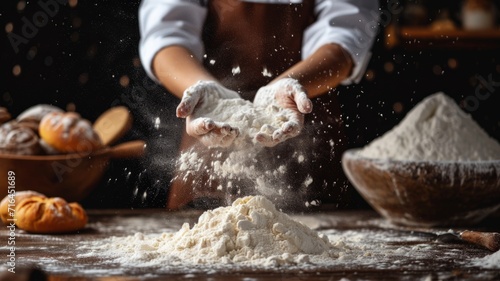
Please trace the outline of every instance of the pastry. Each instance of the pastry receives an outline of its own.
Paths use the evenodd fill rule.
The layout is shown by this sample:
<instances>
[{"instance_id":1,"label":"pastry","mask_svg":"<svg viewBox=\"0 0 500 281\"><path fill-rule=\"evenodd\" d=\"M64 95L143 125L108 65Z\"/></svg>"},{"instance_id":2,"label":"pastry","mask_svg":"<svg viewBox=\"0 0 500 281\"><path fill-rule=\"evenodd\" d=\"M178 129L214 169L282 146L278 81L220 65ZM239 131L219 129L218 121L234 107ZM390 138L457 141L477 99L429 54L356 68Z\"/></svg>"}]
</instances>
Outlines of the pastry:
<instances>
[{"instance_id":1,"label":"pastry","mask_svg":"<svg viewBox=\"0 0 500 281\"><path fill-rule=\"evenodd\" d=\"M39 124L42 118L49 113L54 112L63 112L63 110L58 107L46 104L40 104L31 107L22 112L16 119L19 123L31 128L38 134L38 130Z\"/></svg>"},{"instance_id":2,"label":"pastry","mask_svg":"<svg viewBox=\"0 0 500 281\"><path fill-rule=\"evenodd\" d=\"M39 142L39 138L37 134L29 127L22 125L14 120L0 126L0 154L32 155L36 155L41 153L41 148Z\"/></svg>"},{"instance_id":3,"label":"pastry","mask_svg":"<svg viewBox=\"0 0 500 281\"><path fill-rule=\"evenodd\" d=\"M62 198L58 197L49 198L35 195L26 198L20 202L16 206L15 214L16 224L19 228L32 233L60 233L73 232L84 228L88 220L85 210L77 202L69 203Z\"/></svg>"},{"instance_id":4,"label":"pastry","mask_svg":"<svg viewBox=\"0 0 500 281\"><path fill-rule=\"evenodd\" d=\"M45 197L45 195L35 191L28 190L24 191L19 191L8 195L4 197L0 203L0 218L4 224L9 224L12 222L11 219L14 219L15 210L15 206L16 206L23 200L31 196L36 196ZM9 209L10 206L10 211Z\"/></svg>"},{"instance_id":5,"label":"pastry","mask_svg":"<svg viewBox=\"0 0 500 281\"><path fill-rule=\"evenodd\" d=\"M2 107L0 107L0 124L2 124L10 120L11 119L11 115L6 108Z\"/></svg>"},{"instance_id":6,"label":"pastry","mask_svg":"<svg viewBox=\"0 0 500 281\"><path fill-rule=\"evenodd\" d=\"M61 108L54 106L46 104L40 104L31 107L25 110L20 114L18 116L16 119L21 122L28 122L32 121L38 123L40 122L43 117L49 113L54 112L64 112Z\"/></svg>"},{"instance_id":7,"label":"pastry","mask_svg":"<svg viewBox=\"0 0 500 281\"><path fill-rule=\"evenodd\" d=\"M44 140L40 138L39 143L41 148L44 155L59 155L62 153L53 147L47 144Z\"/></svg>"},{"instance_id":8,"label":"pastry","mask_svg":"<svg viewBox=\"0 0 500 281\"><path fill-rule=\"evenodd\" d=\"M39 135L48 145L63 153L82 152L90 152L102 148L101 140L94 130L91 124L88 120L84 119L78 114L74 112L53 112L44 116L41 121L39 127Z\"/></svg>"},{"instance_id":9,"label":"pastry","mask_svg":"<svg viewBox=\"0 0 500 281\"><path fill-rule=\"evenodd\" d=\"M31 120L26 120L24 121L17 121L17 122L20 126L25 127L30 129L38 135L38 131L39 123L35 121Z\"/></svg>"}]
</instances>

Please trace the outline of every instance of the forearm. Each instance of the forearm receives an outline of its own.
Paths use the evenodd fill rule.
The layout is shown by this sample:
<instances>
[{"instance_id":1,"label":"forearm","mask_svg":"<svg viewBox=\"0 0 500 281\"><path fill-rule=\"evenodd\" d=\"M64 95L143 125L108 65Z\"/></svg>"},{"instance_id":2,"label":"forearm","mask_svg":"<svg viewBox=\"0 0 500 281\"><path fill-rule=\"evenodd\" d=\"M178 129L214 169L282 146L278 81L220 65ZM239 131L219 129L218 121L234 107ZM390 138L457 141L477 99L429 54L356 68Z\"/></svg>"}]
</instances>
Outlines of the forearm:
<instances>
[{"instance_id":1,"label":"forearm","mask_svg":"<svg viewBox=\"0 0 500 281\"><path fill-rule=\"evenodd\" d=\"M353 68L353 61L349 54L336 44L329 44L321 47L315 52L308 57L293 66L277 77L274 81L288 77L297 79L304 88L305 88L309 98L316 97L327 92L331 89L336 87L345 79L349 76Z\"/></svg>"},{"instance_id":2,"label":"forearm","mask_svg":"<svg viewBox=\"0 0 500 281\"><path fill-rule=\"evenodd\" d=\"M164 87L168 89L171 93L179 98L181 98L185 89L194 84L199 80L216 81L216 80L190 52L186 48L179 46L171 46L162 49L158 52L153 60L153 71L155 75Z\"/></svg>"}]
</instances>

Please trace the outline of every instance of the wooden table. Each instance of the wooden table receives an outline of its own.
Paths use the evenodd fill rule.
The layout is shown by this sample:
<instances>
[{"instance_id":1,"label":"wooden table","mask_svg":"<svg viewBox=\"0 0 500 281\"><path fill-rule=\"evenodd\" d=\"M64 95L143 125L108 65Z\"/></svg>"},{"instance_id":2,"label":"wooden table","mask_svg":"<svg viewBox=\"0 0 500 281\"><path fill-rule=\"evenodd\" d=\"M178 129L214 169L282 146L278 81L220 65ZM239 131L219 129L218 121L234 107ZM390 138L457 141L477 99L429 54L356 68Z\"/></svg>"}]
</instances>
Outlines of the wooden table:
<instances>
[{"instance_id":1,"label":"wooden table","mask_svg":"<svg viewBox=\"0 0 500 281\"><path fill-rule=\"evenodd\" d=\"M370 257L363 257L363 253L354 250L342 261L337 261L328 266L314 269L297 267L290 268L242 269L211 271L180 272L175 270L164 271L160 268L124 268L119 265L111 265L106 263L98 256L82 258L76 255L83 253L78 249L82 243L117 236L128 236L138 232L159 234L166 231L176 231L184 222L195 223L201 212L194 210L175 212L153 209L141 210L89 210L90 221L87 228L76 234L54 235L42 235L30 234L18 229L16 231L16 275L6 271L4 261L0 266L4 266L0 280L171 280L243 280L247 281L272 280L408 280L500 280L500 269L487 269L470 264L473 259L483 257L493 253L478 246L464 243L449 243L437 242L425 233L413 233L411 229L394 226L370 210L356 211L335 211L291 216L311 227L328 235L343 239L349 244L364 243L370 246ZM486 231L500 231L499 218L493 218L473 228ZM9 252L7 244L9 233L4 227L0 232L4 245L1 245L3 260ZM449 229L426 229L430 232L441 232Z\"/></svg>"}]
</instances>

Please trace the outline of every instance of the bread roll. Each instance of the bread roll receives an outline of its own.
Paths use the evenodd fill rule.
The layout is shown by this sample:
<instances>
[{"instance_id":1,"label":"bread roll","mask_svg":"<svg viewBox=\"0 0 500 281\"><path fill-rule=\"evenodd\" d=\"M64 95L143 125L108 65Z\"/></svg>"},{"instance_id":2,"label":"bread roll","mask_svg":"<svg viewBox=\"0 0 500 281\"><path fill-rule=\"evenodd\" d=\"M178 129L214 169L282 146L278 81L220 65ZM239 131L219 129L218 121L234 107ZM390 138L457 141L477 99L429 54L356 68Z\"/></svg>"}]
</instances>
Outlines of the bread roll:
<instances>
[{"instance_id":1,"label":"bread roll","mask_svg":"<svg viewBox=\"0 0 500 281\"><path fill-rule=\"evenodd\" d=\"M0 124L2 124L10 120L11 118L11 116L7 109L3 107L0 107Z\"/></svg>"},{"instance_id":2,"label":"bread roll","mask_svg":"<svg viewBox=\"0 0 500 281\"><path fill-rule=\"evenodd\" d=\"M43 153L46 155L59 155L62 153L53 147L47 144L44 140L40 138L39 144L42 149Z\"/></svg>"},{"instance_id":3,"label":"bread roll","mask_svg":"<svg viewBox=\"0 0 500 281\"><path fill-rule=\"evenodd\" d=\"M17 120L17 121L22 122L33 122L40 123L40 122L44 116L52 112L64 112L61 108L54 106L46 104L40 104L31 107L25 110L20 114L18 115Z\"/></svg>"},{"instance_id":4,"label":"bread roll","mask_svg":"<svg viewBox=\"0 0 500 281\"><path fill-rule=\"evenodd\" d=\"M19 123L31 128L38 134L38 130L39 124L42 118L49 113L54 112L64 112L61 108L54 106L46 104L40 104L31 107L23 111L16 119Z\"/></svg>"},{"instance_id":5,"label":"bread roll","mask_svg":"<svg viewBox=\"0 0 500 281\"><path fill-rule=\"evenodd\" d=\"M84 119L78 114L74 112L53 112L44 116L40 122L39 131L40 137L50 146L63 153L82 152L90 152L102 148L102 144L100 138L93 129L91 124L88 120Z\"/></svg>"},{"instance_id":6,"label":"bread roll","mask_svg":"<svg viewBox=\"0 0 500 281\"><path fill-rule=\"evenodd\" d=\"M30 196L21 201L16 207L16 211L15 216L16 220L16 224L19 228L32 233L60 233L73 232L84 228L88 220L85 210L77 203L67 203L63 198L57 197L49 198L42 196Z\"/></svg>"},{"instance_id":7,"label":"bread roll","mask_svg":"<svg viewBox=\"0 0 500 281\"><path fill-rule=\"evenodd\" d=\"M41 153L41 147L39 143L39 138L37 134L29 127L24 126L14 120L0 126L0 154L32 155L36 155Z\"/></svg>"},{"instance_id":8,"label":"bread roll","mask_svg":"<svg viewBox=\"0 0 500 281\"><path fill-rule=\"evenodd\" d=\"M0 217L3 223L6 224L10 224L10 223L9 219L13 219L14 212L11 214L9 211L9 203L10 205L11 211L14 211L17 205L23 200L31 196L37 196L44 197L46 196L38 192L29 190L25 190L27 191L19 191L8 195L4 197L0 203Z\"/></svg>"}]
</instances>

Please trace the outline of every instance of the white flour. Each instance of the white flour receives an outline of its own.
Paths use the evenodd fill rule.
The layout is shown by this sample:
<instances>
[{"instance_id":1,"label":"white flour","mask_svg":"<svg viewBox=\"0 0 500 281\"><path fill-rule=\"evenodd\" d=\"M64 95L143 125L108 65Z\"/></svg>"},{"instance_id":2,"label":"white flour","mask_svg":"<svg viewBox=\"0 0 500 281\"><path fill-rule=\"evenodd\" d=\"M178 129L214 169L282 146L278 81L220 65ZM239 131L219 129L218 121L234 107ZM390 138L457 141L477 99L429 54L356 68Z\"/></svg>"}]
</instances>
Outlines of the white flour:
<instances>
[{"instance_id":1,"label":"white flour","mask_svg":"<svg viewBox=\"0 0 500 281\"><path fill-rule=\"evenodd\" d=\"M498 269L500 269L500 251L498 251L490 255L488 255L482 258L476 259L473 262L474 265L479 266L483 268Z\"/></svg>"},{"instance_id":2,"label":"white flour","mask_svg":"<svg viewBox=\"0 0 500 281\"><path fill-rule=\"evenodd\" d=\"M208 187L216 184L219 191L227 195L243 196L257 192L270 198L281 199L288 187L280 185L281 180L287 171L286 165L281 165L272 169L266 169L263 165L262 159L255 158L259 153L261 148L257 146L250 146L245 149L223 152L215 150L209 156L205 155L206 151L200 151L200 149L193 148L182 153L178 160L178 169L183 180L190 186L191 186L197 195L203 194ZM199 177L200 171L205 170L209 176L207 184L206 179Z\"/></svg>"},{"instance_id":3,"label":"white flour","mask_svg":"<svg viewBox=\"0 0 500 281\"><path fill-rule=\"evenodd\" d=\"M196 111L193 117L203 117L208 116L219 122L226 123L239 130L239 134L235 139L233 143L233 149L241 149L246 147L247 145L256 144L255 136L260 132L271 133L282 126L284 122L289 120L288 115L292 112L289 110L285 110L277 107L270 103L269 106L262 108L254 106L252 102L241 99L224 99L217 102L214 107L206 107Z\"/></svg>"},{"instance_id":4,"label":"white flour","mask_svg":"<svg viewBox=\"0 0 500 281\"><path fill-rule=\"evenodd\" d=\"M442 93L437 93L426 98L411 110L403 120L391 130L373 141L360 151L360 155L365 157L383 159L426 161L471 161L494 160L500 160L500 143L488 136L484 130L449 97Z\"/></svg>"},{"instance_id":5,"label":"white flour","mask_svg":"<svg viewBox=\"0 0 500 281\"><path fill-rule=\"evenodd\" d=\"M429 241L429 237L411 235L405 230L401 233L385 220L378 217L369 220L361 219L358 226L348 230L336 227L356 218L348 214L341 218L326 214L317 214L309 216L289 216L276 210L270 202L260 197L248 197L239 201L232 206L205 212L192 227L182 223L183 219L173 216L164 221L146 217L122 217L112 224L122 227L121 231L110 226L91 223L93 227L104 233L100 238L78 241L72 253L79 253L72 259L62 257L57 260L39 260L38 256L31 261L51 272L76 272L83 274L134 276L141 274L213 274L219 272L238 274L242 272L265 272L294 273L301 272L318 273L327 271L342 272L346 270L365 272L376 270L394 270L398 272L420 272L430 261L438 268L448 268L453 260L453 267L465 270L473 266L470 258L478 255L477 251L464 246ZM143 231L134 235L118 237L108 237L113 233L132 233L136 231ZM49 246L54 237L39 237ZM63 247L65 251L74 244ZM326 229L314 231L317 227Z\"/></svg>"},{"instance_id":6,"label":"white flour","mask_svg":"<svg viewBox=\"0 0 500 281\"><path fill-rule=\"evenodd\" d=\"M195 265L200 264L236 264L254 266L276 266L288 264L306 264L310 262L310 256L321 256L326 259L336 257L335 248L329 241L326 235L320 235L306 226L294 220L284 213L277 211L274 205L268 200L261 196L249 196L236 200L230 207L221 207L207 211L200 216L197 223L191 229L188 223L184 223L181 229L175 233L164 233L160 235L148 236L141 233L127 237L113 237L99 248L99 254L106 256L115 257L114 261L125 265L136 264L143 266L169 264Z\"/></svg>"},{"instance_id":7,"label":"white flour","mask_svg":"<svg viewBox=\"0 0 500 281\"><path fill-rule=\"evenodd\" d=\"M247 100L242 99L238 97L233 97L231 92L226 93L224 88L220 88L216 85L210 82L201 81L196 84L186 91L186 95L192 93L203 92L204 94L196 106L196 110L192 113L191 118L209 118L219 124L227 124L239 131L239 133L233 141L228 137L217 143L223 147L231 146L232 149L243 149L249 146L259 144L256 140L257 134L261 133L268 136L272 136L274 132L285 126L293 126L298 128L299 125L294 117L295 111L289 108L279 107L274 99L274 93L263 95L264 99L257 105ZM201 138L210 138L215 136L208 134Z\"/></svg>"},{"instance_id":8,"label":"white flour","mask_svg":"<svg viewBox=\"0 0 500 281\"><path fill-rule=\"evenodd\" d=\"M271 139L277 134L282 140L287 138L279 135L283 128L292 128L290 136L298 135L299 123L303 121L303 116L297 115L295 110L278 106L275 97L274 88L267 89L255 103L235 97L229 92L209 82L201 81L185 92L188 94L206 91L190 118L209 118L220 125L227 124L239 131L236 137L229 135L217 141L217 135L206 134L200 142L205 143L218 143L220 147L194 147L182 153L177 161L178 177L192 187L198 197L205 194L209 188L215 184L220 192L224 194L231 194L233 198L255 193L255 189L260 194L284 201L283 195L292 187L282 185L287 165L282 159L276 166L276 160L262 152L264 147L256 138L264 136L263 142L269 146L275 145ZM299 91L294 79L283 80L283 88ZM300 162L304 156L291 150L292 161ZM305 189L312 183L312 177L303 183ZM204 177L200 177L201 172L205 172L209 177L209 184Z\"/></svg>"}]
</instances>

